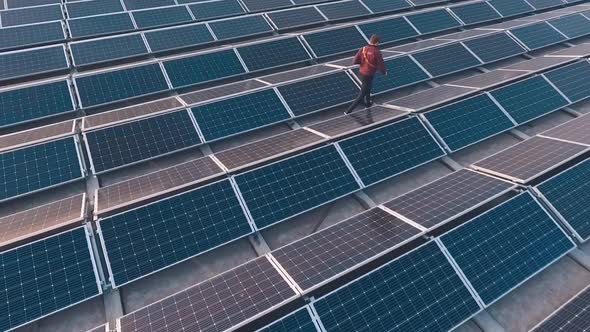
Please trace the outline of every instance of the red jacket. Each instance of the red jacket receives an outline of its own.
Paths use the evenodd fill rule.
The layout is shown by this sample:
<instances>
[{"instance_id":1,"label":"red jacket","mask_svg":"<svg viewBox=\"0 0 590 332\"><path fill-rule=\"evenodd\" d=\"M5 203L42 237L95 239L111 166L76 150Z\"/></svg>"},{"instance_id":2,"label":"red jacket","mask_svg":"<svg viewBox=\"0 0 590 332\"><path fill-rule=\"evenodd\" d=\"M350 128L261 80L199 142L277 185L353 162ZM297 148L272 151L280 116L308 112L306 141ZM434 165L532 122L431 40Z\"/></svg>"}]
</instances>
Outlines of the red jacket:
<instances>
[{"instance_id":1,"label":"red jacket","mask_svg":"<svg viewBox=\"0 0 590 332\"><path fill-rule=\"evenodd\" d=\"M387 71L381 53L377 47L373 45L367 45L360 49L354 57L353 64L357 64L360 65L359 71L361 75L368 76L373 76L378 71L385 75Z\"/></svg>"}]
</instances>

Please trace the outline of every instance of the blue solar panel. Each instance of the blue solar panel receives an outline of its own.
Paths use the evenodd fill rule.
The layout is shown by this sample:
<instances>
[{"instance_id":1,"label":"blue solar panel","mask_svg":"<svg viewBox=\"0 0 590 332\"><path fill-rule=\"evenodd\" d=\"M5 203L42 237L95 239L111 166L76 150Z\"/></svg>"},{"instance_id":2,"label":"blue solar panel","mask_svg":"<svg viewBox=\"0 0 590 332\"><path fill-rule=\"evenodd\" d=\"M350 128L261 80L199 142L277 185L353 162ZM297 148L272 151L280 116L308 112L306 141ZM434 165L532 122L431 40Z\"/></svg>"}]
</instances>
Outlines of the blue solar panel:
<instances>
[{"instance_id":1,"label":"blue solar panel","mask_svg":"<svg viewBox=\"0 0 590 332\"><path fill-rule=\"evenodd\" d=\"M264 18L262 15L254 15L252 16L247 16L210 22L209 25L218 40L224 40L249 36L272 33L273 29Z\"/></svg>"},{"instance_id":2,"label":"blue solar panel","mask_svg":"<svg viewBox=\"0 0 590 332\"><path fill-rule=\"evenodd\" d=\"M73 18L97 15L111 13L120 12L124 10L119 0L93 0L89 1L84 1L68 2L65 4L68 14L68 18Z\"/></svg>"},{"instance_id":3,"label":"blue solar panel","mask_svg":"<svg viewBox=\"0 0 590 332\"><path fill-rule=\"evenodd\" d=\"M534 11L534 8L529 5L525 0L489 0L488 2L504 17L508 17L522 14L527 13Z\"/></svg>"},{"instance_id":4,"label":"blue solar panel","mask_svg":"<svg viewBox=\"0 0 590 332\"><path fill-rule=\"evenodd\" d=\"M34 120L72 111L74 107L68 83L69 82L65 80L9 90L0 92L0 123L0 127Z\"/></svg>"},{"instance_id":5,"label":"blue solar panel","mask_svg":"<svg viewBox=\"0 0 590 332\"><path fill-rule=\"evenodd\" d=\"M40 6L52 4L60 4L62 0L6 0L6 8L19 8L36 6Z\"/></svg>"},{"instance_id":6,"label":"blue solar panel","mask_svg":"<svg viewBox=\"0 0 590 332\"><path fill-rule=\"evenodd\" d=\"M451 151L455 151L507 130L515 126L512 122L487 94L483 94L470 98L445 106L424 114L430 124L447 145Z\"/></svg>"},{"instance_id":7,"label":"blue solar panel","mask_svg":"<svg viewBox=\"0 0 590 332\"><path fill-rule=\"evenodd\" d=\"M293 3L289 0L242 0L242 1L250 12L259 11L264 11L272 9L284 8L293 6Z\"/></svg>"},{"instance_id":8,"label":"blue solar panel","mask_svg":"<svg viewBox=\"0 0 590 332\"><path fill-rule=\"evenodd\" d=\"M174 7L170 7L136 11L132 12L133 18L138 28L142 29L143 28L158 27L192 21L192 18L187 8L183 6L176 6Z\"/></svg>"},{"instance_id":9,"label":"blue solar panel","mask_svg":"<svg viewBox=\"0 0 590 332\"><path fill-rule=\"evenodd\" d=\"M168 90L168 85L159 65L157 63L150 64L97 73L91 75L74 77L80 100L82 107L88 107L95 106L147 95Z\"/></svg>"},{"instance_id":10,"label":"blue solar panel","mask_svg":"<svg viewBox=\"0 0 590 332\"><path fill-rule=\"evenodd\" d=\"M270 19L273 23L279 30L286 29L308 25L324 22L327 21L315 7L302 7L289 10L269 12L267 14Z\"/></svg>"},{"instance_id":11,"label":"blue solar panel","mask_svg":"<svg viewBox=\"0 0 590 332\"><path fill-rule=\"evenodd\" d=\"M144 35L152 52L158 52L172 50L181 48L201 45L213 42L214 39L206 25L202 24L197 24L195 25L183 26L145 32Z\"/></svg>"},{"instance_id":12,"label":"blue solar panel","mask_svg":"<svg viewBox=\"0 0 590 332\"><path fill-rule=\"evenodd\" d=\"M304 34L303 37L314 53L319 57L330 56L355 51L365 45L366 41L361 33L357 29L354 25L349 27L339 28Z\"/></svg>"},{"instance_id":13,"label":"blue solar panel","mask_svg":"<svg viewBox=\"0 0 590 332\"><path fill-rule=\"evenodd\" d=\"M44 22L54 21L63 19L63 14L60 4L55 4L53 5L49 5L2 11L0 11L0 20L3 27L21 25Z\"/></svg>"},{"instance_id":14,"label":"blue solar panel","mask_svg":"<svg viewBox=\"0 0 590 332\"><path fill-rule=\"evenodd\" d=\"M245 13L244 9L241 6L237 0L218 0L220 1L205 2L188 5L194 16L197 20L206 20L231 16Z\"/></svg>"},{"instance_id":15,"label":"blue solar panel","mask_svg":"<svg viewBox=\"0 0 590 332\"><path fill-rule=\"evenodd\" d=\"M403 0L363 0L363 3L374 13L383 13L397 11L412 8L407 1Z\"/></svg>"},{"instance_id":16,"label":"blue solar panel","mask_svg":"<svg viewBox=\"0 0 590 332\"><path fill-rule=\"evenodd\" d=\"M118 13L116 14L110 14L73 19L69 19L67 22L69 27L70 33L73 38L80 38L84 37L95 36L131 31L135 29L130 14L126 13Z\"/></svg>"},{"instance_id":17,"label":"blue solar panel","mask_svg":"<svg viewBox=\"0 0 590 332\"><path fill-rule=\"evenodd\" d=\"M67 70L69 66L63 45L54 46L0 54L0 80L5 80L58 71Z\"/></svg>"},{"instance_id":18,"label":"blue solar panel","mask_svg":"<svg viewBox=\"0 0 590 332\"><path fill-rule=\"evenodd\" d=\"M99 221L99 233L104 242L104 247L112 275L112 280L117 287L183 261L251 233L251 228L232 187L228 179L209 185L106 218Z\"/></svg>"},{"instance_id":19,"label":"blue solar panel","mask_svg":"<svg viewBox=\"0 0 590 332\"><path fill-rule=\"evenodd\" d=\"M267 42L262 42L236 48L246 66L250 72L260 70L268 69L286 65L310 61L312 58L297 37L289 37Z\"/></svg>"},{"instance_id":20,"label":"blue solar panel","mask_svg":"<svg viewBox=\"0 0 590 332\"><path fill-rule=\"evenodd\" d=\"M502 17L486 2L478 2L476 3L470 3L468 4L450 7L450 9L461 21L467 25L481 23L499 19Z\"/></svg>"},{"instance_id":21,"label":"blue solar panel","mask_svg":"<svg viewBox=\"0 0 590 332\"><path fill-rule=\"evenodd\" d=\"M465 41L464 44L485 63L497 61L522 54L527 51L518 44L518 43L505 33L498 33Z\"/></svg>"},{"instance_id":22,"label":"blue solar panel","mask_svg":"<svg viewBox=\"0 0 590 332\"><path fill-rule=\"evenodd\" d=\"M176 4L174 0L123 0L128 11L129 10L133 10L150 8L166 6L172 6Z\"/></svg>"},{"instance_id":23,"label":"blue solar panel","mask_svg":"<svg viewBox=\"0 0 590 332\"><path fill-rule=\"evenodd\" d=\"M329 332L372 331L448 331L459 325L478 312L480 308L468 289L438 246L434 242L430 242L392 261L313 302L312 302L325 330Z\"/></svg>"},{"instance_id":24,"label":"blue solar panel","mask_svg":"<svg viewBox=\"0 0 590 332\"><path fill-rule=\"evenodd\" d=\"M565 41L566 37L561 34L545 22L538 23L516 28L510 30L510 32L530 50L534 50Z\"/></svg>"},{"instance_id":25,"label":"blue solar panel","mask_svg":"<svg viewBox=\"0 0 590 332\"><path fill-rule=\"evenodd\" d=\"M562 6L564 3L560 0L527 0L528 3L538 10Z\"/></svg>"},{"instance_id":26,"label":"blue solar panel","mask_svg":"<svg viewBox=\"0 0 590 332\"><path fill-rule=\"evenodd\" d=\"M62 139L7 152L0 154L0 200L4 200L43 189L78 179L83 176L76 146L74 139L70 137Z\"/></svg>"},{"instance_id":27,"label":"blue solar panel","mask_svg":"<svg viewBox=\"0 0 590 332\"><path fill-rule=\"evenodd\" d=\"M412 55L429 73L436 77L437 76L447 75L459 71L475 67L481 64L479 60L472 55L462 44L456 43L416 53Z\"/></svg>"},{"instance_id":28,"label":"blue solar panel","mask_svg":"<svg viewBox=\"0 0 590 332\"><path fill-rule=\"evenodd\" d=\"M518 124L522 124L559 109L569 104L543 77L537 76L491 91L491 94L502 106Z\"/></svg>"},{"instance_id":29,"label":"blue solar panel","mask_svg":"<svg viewBox=\"0 0 590 332\"><path fill-rule=\"evenodd\" d=\"M378 129L367 132L339 142L339 144L353 167L365 185L371 185L414 168L425 163L444 156L444 152L420 121L414 117L394 123Z\"/></svg>"},{"instance_id":30,"label":"blue solar panel","mask_svg":"<svg viewBox=\"0 0 590 332\"><path fill-rule=\"evenodd\" d=\"M373 34L377 34L380 38L382 44L400 41L418 36L418 32L404 19L400 17L377 21L360 24L358 26L367 37Z\"/></svg>"},{"instance_id":31,"label":"blue solar panel","mask_svg":"<svg viewBox=\"0 0 590 332\"><path fill-rule=\"evenodd\" d=\"M238 75L246 72L233 49L224 50L196 55L188 57L180 58L163 62L166 71L170 79L171 83L175 88L193 85Z\"/></svg>"},{"instance_id":32,"label":"blue solar panel","mask_svg":"<svg viewBox=\"0 0 590 332\"><path fill-rule=\"evenodd\" d=\"M570 39L576 38L590 34L590 20L581 14L574 14L555 19L549 21L549 23Z\"/></svg>"},{"instance_id":33,"label":"blue solar panel","mask_svg":"<svg viewBox=\"0 0 590 332\"><path fill-rule=\"evenodd\" d=\"M6 50L39 44L56 42L65 40L62 23L58 21L59 22L53 22L6 28L0 28L0 50Z\"/></svg>"},{"instance_id":34,"label":"blue solar panel","mask_svg":"<svg viewBox=\"0 0 590 332\"><path fill-rule=\"evenodd\" d=\"M426 34L460 27L461 25L458 21L451 16L446 10L442 9L437 10L429 11L417 14L407 15L406 17L416 28L422 34Z\"/></svg>"},{"instance_id":35,"label":"blue solar panel","mask_svg":"<svg viewBox=\"0 0 590 332\"><path fill-rule=\"evenodd\" d=\"M338 152L334 146L330 145L295 156L236 176L235 179L246 204L255 223L259 229L266 227L327 203L357 190L359 186Z\"/></svg>"},{"instance_id":36,"label":"blue solar panel","mask_svg":"<svg viewBox=\"0 0 590 332\"><path fill-rule=\"evenodd\" d=\"M375 76L373 84L373 93L377 94L414 84L427 80L430 78L409 56L402 56L385 61L386 68L391 75L386 76L378 74ZM355 73L358 77L358 69L355 69Z\"/></svg>"},{"instance_id":37,"label":"blue solar panel","mask_svg":"<svg viewBox=\"0 0 590 332\"><path fill-rule=\"evenodd\" d=\"M89 250L90 244L84 227L80 227L0 253L0 288L0 330L4 331L13 329L101 294L98 282L92 255Z\"/></svg>"},{"instance_id":38,"label":"blue solar panel","mask_svg":"<svg viewBox=\"0 0 590 332\"><path fill-rule=\"evenodd\" d=\"M337 106L351 101L355 99L359 92L359 88L350 77L344 72L339 72L322 76L284 85L277 87L280 93L293 113L298 116Z\"/></svg>"},{"instance_id":39,"label":"blue solar panel","mask_svg":"<svg viewBox=\"0 0 590 332\"><path fill-rule=\"evenodd\" d=\"M357 0L349 0L349 1L330 3L316 6L328 20L337 20L349 18L366 15L370 15L372 13Z\"/></svg>"},{"instance_id":40,"label":"blue solar panel","mask_svg":"<svg viewBox=\"0 0 590 332\"><path fill-rule=\"evenodd\" d=\"M201 142L191 119L186 110L183 110L132 122L85 133L85 135L95 172L100 172L131 164L197 145Z\"/></svg>"},{"instance_id":41,"label":"blue solar panel","mask_svg":"<svg viewBox=\"0 0 590 332\"><path fill-rule=\"evenodd\" d=\"M573 248L574 244L553 220L528 192L524 192L464 224L441 237L442 242L485 304L489 305L503 296Z\"/></svg>"},{"instance_id":42,"label":"blue solar panel","mask_svg":"<svg viewBox=\"0 0 590 332\"><path fill-rule=\"evenodd\" d=\"M564 95L573 103L577 102L590 97L590 80L588 80L590 73L590 64L586 61L583 61L572 64L556 69L544 74Z\"/></svg>"},{"instance_id":43,"label":"blue solar panel","mask_svg":"<svg viewBox=\"0 0 590 332\"><path fill-rule=\"evenodd\" d=\"M139 34L124 35L111 38L91 40L79 43L71 43L70 48L75 66L80 66L100 63L138 56L145 55L149 53L141 35Z\"/></svg>"},{"instance_id":44,"label":"blue solar panel","mask_svg":"<svg viewBox=\"0 0 590 332\"><path fill-rule=\"evenodd\" d=\"M273 89L266 90L247 94L195 107L191 109L202 133L205 139L209 141L251 130L289 119L290 115Z\"/></svg>"},{"instance_id":45,"label":"blue solar panel","mask_svg":"<svg viewBox=\"0 0 590 332\"><path fill-rule=\"evenodd\" d=\"M306 306L286 316L257 331L260 332L318 332L320 331L317 327L311 316L309 307Z\"/></svg>"}]
</instances>

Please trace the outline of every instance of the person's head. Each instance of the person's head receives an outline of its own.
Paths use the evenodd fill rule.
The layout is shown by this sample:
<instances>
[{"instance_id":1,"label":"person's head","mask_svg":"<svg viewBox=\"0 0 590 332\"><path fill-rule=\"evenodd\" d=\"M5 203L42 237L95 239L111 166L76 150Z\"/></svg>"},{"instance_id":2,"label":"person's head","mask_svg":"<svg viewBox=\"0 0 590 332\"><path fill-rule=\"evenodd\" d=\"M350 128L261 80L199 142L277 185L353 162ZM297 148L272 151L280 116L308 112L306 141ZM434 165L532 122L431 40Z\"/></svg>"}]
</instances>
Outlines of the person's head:
<instances>
[{"instance_id":1,"label":"person's head","mask_svg":"<svg viewBox=\"0 0 590 332\"><path fill-rule=\"evenodd\" d=\"M374 34L372 34L370 38L369 43L372 45L378 45L380 41L380 39L378 35Z\"/></svg>"}]
</instances>

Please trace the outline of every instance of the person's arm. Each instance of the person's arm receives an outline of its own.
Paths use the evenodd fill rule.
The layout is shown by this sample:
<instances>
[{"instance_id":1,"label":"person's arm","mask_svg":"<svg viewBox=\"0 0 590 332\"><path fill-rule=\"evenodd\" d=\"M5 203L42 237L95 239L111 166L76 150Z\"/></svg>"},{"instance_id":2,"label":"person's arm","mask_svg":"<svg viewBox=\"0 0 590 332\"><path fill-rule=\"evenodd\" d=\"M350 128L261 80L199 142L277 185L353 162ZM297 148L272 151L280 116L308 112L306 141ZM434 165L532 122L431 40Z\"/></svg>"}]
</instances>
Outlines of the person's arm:
<instances>
[{"instance_id":1,"label":"person's arm","mask_svg":"<svg viewBox=\"0 0 590 332\"><path fill-rule=\"evenodd\" d=\"M362 60L362 48L358 50L353 60L353 65L360 65Z\"/></svg>"},{"instance_id":2,"label":"person's arm","mask_svg":"<svg viewBox=\"0 0 590 332\"><path fill-rule=\"evenodd\" d=\"M378 49L376 55L377 65L377 67L380 72L384 75L387 75L387 69L385 65L384 60L380 51Z\"/></svg>"}]
</instances>

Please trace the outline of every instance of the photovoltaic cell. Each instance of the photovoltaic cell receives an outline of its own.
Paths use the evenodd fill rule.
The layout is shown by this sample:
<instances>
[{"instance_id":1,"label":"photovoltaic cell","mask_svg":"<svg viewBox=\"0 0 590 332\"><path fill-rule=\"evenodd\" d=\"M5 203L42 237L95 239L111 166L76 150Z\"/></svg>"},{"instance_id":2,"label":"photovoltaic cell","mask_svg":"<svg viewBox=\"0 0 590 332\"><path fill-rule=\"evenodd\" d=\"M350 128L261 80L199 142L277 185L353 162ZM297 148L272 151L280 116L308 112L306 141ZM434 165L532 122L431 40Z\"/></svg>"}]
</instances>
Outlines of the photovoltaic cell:
<instances>
[{"instance_id":1,"label":"photovoltaic cell","mask_svg":"<svg viewBox=\"0 0 590 332\"><path fill-rule=\"evenodd\" d=\"M90 244L84 227L79 227L62 233L0 253L0 286L1 284L0 300L3 305L0 309L0 330L10 330L101 294L92 256L89 250Z\"/></svg>"},{"instance_id":2,"label":"photovoltaic cell","mask_svg":"<svg viewBox=\"0 0 590 332\"><path fill-rule=\"evenodd\" d=\"M522 0L489 0L488 2L504 17L508 17L522 14L527 13L534 11L534 8L529 5L526 1Z\"/></svg>"},{"instance_id":3,"label":"photovoltaic cell","mask_svg":"<svg viewBox=\"0 0 590 332\"><path fill-rule=\"evenodd\" d=\"M569 239L557 224L528 192L524 192L449 232L441 237L442 242L485 304L491 304L575 247L574 243Z\"/></svg>"},{"instance_id":4,"label":"photovoltaic cell","mask_svg":"<svg viewBox=\"0 0 590 332\"><path fill-rule=\"evenodd\" d=\"M251 79L225 84L209 88L198 90L181 95L180 94L180 99L189 105L195 105L213 101L215 99L220 99L233 95L244 94L251 91L258 90L262 88L268 87L268 85L257 80Z\"/></svg>"},{"instance_id":5,"label":"photovoltaic cell","mask_svg":"<svg viewBox=\"0 0 590 332\"><path fill-rule=\"evenodd\" d=\"M205 2L189 5L189 7L194 16L198 20L205 20L230 16L237 15L245 13L243 9L237 0L219 0L217 1Z\"/></svg>"},{"instance_id":6,"label":"photovoltaic cell","mask_svg":"<svg viewBox=\"0 0 590 332\"><path fill-rule=\"evenodd\" d=\"M561 0L528 0L526 1L534 7L534 8L538 10L561 6L564 4Z\"/></svg>"},{"instance_id":7,"label":"photovoltaic cell","mask_svg":"<svg viewBox=\"0 0 590 332\"><path fill-rule=\"evenodd\" d=\"M386 104L392 105L399 109L416 112L435 107L441 104L472 94L477 91L476 89L450 85L443 85L429 89L423 91L390 101Z\"/></svg>"},{"instance_id":8,"label":"photovoltaic cell","mask_svg":"<svg viewBox=\"0 0 590 332\"><path fill-rule=\"evenodd\" d=\"M370 15L372 13L357 0L351 0L349 1L330 3L319 5L316 7L330 20L337 20L360 16L366 15Z\"/></svg>"},{"instance_id":9,"label":"photovoltaic cell","mask_svg":"<svg viewBox=\"0 0 590 332\"><path fill-rule=\"evenodd\" d=\"M224 180L219 182L99 220L99 234L103 242L115 286L117 287L200 254L221 245L249 234L252 230L229 181Z\"/></svg>"},{"instance_id":10,"label":"photovoltaic cell","mask_svg":"<svg viewBox=\"0 0 590 332\"><path fill-rule=\"evenodd\" d=\"M562 35L555 29L545 22L541 22L530 25L514 28L509 31L530 50L534 50L565 41L566 37Z\"/></svg>"},{"instance_id":11,"label":"photovoltaic cell","mask_svg":"<svg viewBox=\"0 0 590 332\"><path fill-rule=\"evenodd\" d=\"M513 81L523 76L527 76L527 72L523 71L512 71L500 69L496 69L489 72L476 75L463 79L451 82L451 86L455 85L458 86L468 87L478 89L486 89L494 87L502 83Z\"/></svg>"},{"instance_id":12,"label":"photovoltaic cell","mask_svg":"<svg viewBox=\"0 0 590 332\"><path fill-rule=\"evenodd\" d=\"M379 35L382 44L404 40L410 38L416 37L418 33L407 21L400 17L360 24L358 26L367 37L373 34Z\"/></svg>"},{"instance_id":13,"label":"photovoltaic cell","mask_svg":"<svg viewBox=\"0 0 590 332\"><path fill-rule=\"evenodd\" d=\"M456 43L419 52L412 55L429 73L436 77L437 76L447 75L459 71L475 67L481 64L479 60L472 55L462 44Z\"/></svg>"},{"instance_id":14,"label":"photovoltaic cell","mask_svg":"<svg viewBox=\"0 0 590 332\"><path fill-rule=\"evenodd\" d=\"M465 321L481 309L461 279L438 246L432 241L405 255L328 294L312 302L326 331L376 331L380 330L397 331L448 331Z\"/></svg>"},{"instance_id":15,"label":"photovoltaic cell","mask_svg":"<svg viewBox=\"0 0 590 332\"><path fill-rule=\"evenodd\" d=\"M53 5L49 5L43 6L9 10L4 11L0 11L0 20L3 27L22 25L28 24L61 20L64 18L60 4L55 4Z\"/></svg>"},{"instance_id":16,"label":"photovoltaic cell","mask_svg":"<svg viewBox=\"0 0 590 332\"><path fill-rule=\"evenodd\" d=\"M432 160L442 157L445 153L418 119L410 118L349 138L338 143L346 156L364 184L368 186L409 170Z\"/></svg>"},{"instance_id":17,"label":"photovoltaic cell","mask_svg":"<svg viewBox=\"0 0 590 332\"><path fill-rule=\"evenodd\" d=\"M51 4L58 4L62 2L59 0L7 0L6 3L7 4L6 8L16 8L29 7L46 5Z\"/></svg>"},{"instance_id":18,"label":"photovoltaic cell","mask_svg":"<svg viewBox=\"0 0 590 332\"><path fill-rule=\"evenodd\" d=\"M0 28L0 50L5 50L40 44L56 42L65 40L65 36L62 25L60 21L36 24L6 28Z\"/></svg>"},{"instance_id":19,"label":"photovoltaic cell","mask_svg":"<svg viewBox=\"0 0 590 332\"><path fill-rule=\"evenodd\" d=\"M247 16L210 22L208 24L218 40L224 40L249 36L272 33L273 29L264 18L262 15L253 15L251 16Z\"/></svg>"},{"instance_id":20,"label":"photovoltaic cell","mask_svg":"<svg viewBox=\"0 0 590 332\"><path fill-rule=\"evenodd\" d=\"M173 6L175 7L170 7L136 11L132 12L132 16L139 29L154 27L157 27L186 22L189 22L193 20L187 8L183 6Z\"/></svg>"},{"instance_id":21,"label":"photovoltaic cell","mask_svg":"<svg viewBox=\"0 0 590 332\"><path fill-rule=\"evenodd\" d=\"M320 331L315 322L314 322L310 313L310 308L306 306L290 314L285 316L280 319L261 329L257 332L318 332Z\"/></svg>"},{"instance_id":22,"label":"photovoltaic cell","mask_svg":"<svg viewBox=\"0 0 590 332\"><path fill-rule=\"evenodd\" d=\"M388 72L393 74L385 76L380 74L376 75L373 82L373 93L376 94L382 93L421 82L430 78L430 76L423 70L408 56L402 56L384 61ZM353 70L357 76L360 76L358 69Z\"/></svg>"},{"instance_id":23,"label":"photovoltaic cell","mask_svg":"<svg viewBox=\"0 0 590 332\"><path fill-rule=\"evenodd\" d=\"M563 124L553 128L541 134L543 136L560 139L577 143L590 146L590 133L587 129L590 124L590 117L586 116L582 116L569 121Z\"/></svg>"},{"instance_id":24,"label":"photovoltaic cell","mask_svg":"<svg viewBox=\"0 0 590 332\"><path fill-rule=\"evenodd\" d=\"M69 66L63 45L46 47L21 51L4 53L0 53L0 80L6 80L35 75L66 70Z\"/></svg>"},{"instance_id":25,"label":"photovoltaic cell","mask_svg":"<svg viewBox=\"0 0 590 332\"><path fill-rule=\"evenodd\" d=\"M74 120L69 120L44 126L20 131L0 136L0 151L12 150L18 147L29 145L74 134L75 132Z\"/></svg>"},{"instance_id":26,"label":"photovoltaic cell","mask_svg":"<svg viewBox=\"0 0 590 332\"><path fill-rule=\"evenodd\" d=\"M135 28L129 13L116 13L114 14L110 14L95 16L72 19L68 19L67 22L71 36L74 38L79 38L124 32L134 30Z\"/></svg>"},{"instance_id":27,"label":"photovoltaic cell","mask_svg":"<svg viewBox=\"0 0 590 332\"><path fill-rule=\"evenodd\" d=\"M289 37L266 42L262 42L239 47L238 46L237 50L244 63L250 72L260 70L268 69L286 65L310 61L311 57L297 37Z\"/></svg>"},{"instance_id":28,"label":"photovoltaic cell","mask_svg":"<svg viewBox=\"0 0 590 332\"><path fill-rule=\"evenodd\" d=\"M124 35L111 38L93 40L77 43L71 43L70 48L75 65L80 66L100 63L104 62L117 60L144 55L149 53L141 35L139 34L134 34L130 35Z\"/></svg>"},{"instance_id":29,"label":"photovoltaic cell","mask_svg":"<svg viewBox=\"0 0 590 332\"><path fill-rule=\"evenodd\" d=\"M157 52L173 50L185 47L191 47L210 43L214 41L214 39L209 30L204 24L199 24L195 25L183 26L145 32L144 35L152 52Z\"/></svg>"},{"instance_id":30,"label":"photovoltaic cell","mask_svg":"<svg viewBox=\"0 0 590 332\"><path fill-rule=\"evenodd\" d=\"M410 15L405 16L416 28L422 34L426 34L450 29L457 28L461 26L461 24L449 14L446 10L442 9L437 10L429 11L421 13Z\"/></svg>"},{"instance_id":31,"label":"photovoltaic cell","mask_svg":"<svg viewBox=\"0 0 590 332\"><path fill-rule=\"evenodd\" d=\"M244 0L242 1L247 8L249 12L264 11L273 9L284 8L293 6L290 0Z\"/></svg>"},{"instance_id":32,"label":"photovoltaic cell","mask_svg":"<svg viewBox=\"0 0 590 332\"><path fill-rule=\"evenodd\" d=\"M93 0L89 1L85 1L67 2L65 4L69 18L74 18L97 15L124 11L120 1L118 0Z\"/></svg>"},{"instance_id":33,"label":"photovoltaic cell","mask_svg":"<svg viewBox=\"0 0 590 332\"><path fill-rule=\"evenodd\" d=\"M590 73L590 63L587 61L581 61L556 69L544 74L545 77L558 88L561 92L565 94L569 100L573 103L583 100L590 97L590 83L587 78Z\"/></svg>"},{"instance_id":34,"label":"photovoltaic cell","mask_svg":"<svg viewBox=\"0 0 590 332\"><path fill-rule=\"evenodd\" d=\"M527 51L518 44L518 43L505 33L499 33L464 41L464 45L474 53L485 63L489 63L522 54Z\"/></svg>"},{"instance_id":35,"label":"photovoltaic cell","mask_svg":"<svg viewBox=\"0 0 590 332\"><path fill-rule=\"evenodd\" d=\"M192 56L168 60L164 61L163 64L173 87L177 88L204 83L245 73L245 71L242 65L233 49L227 49L213 52L199 54Z\"/></svg>"},{"instance_id":36,"label":"photovoltaic cell","mask_svg":"<svg viewBox=\"0 0 590 332\"><path fill-rule=\"evenodd\" d=\"M325 147L310 151L236 176L235 178L245 203L255 223L259 229L269 226L329 202L358 190L359 186L334 146L330 145Z\"/></svg>"},{"instance_id":37,"label":"photovoltaic cell","mask_svg":"<svg viewBox=\"0 0 590 332\"><path fill-rule=\"evenodd\" d=\"M327 21L326 20L317 9L316 7L302 7L289 10L268 12L267 14L270 19L279 30L292 28L324 22Z\"/></svg>"},{"instance_id":38,"label":"photovoltaic cell","mask_svg":"<svg viewBox=\"0 0 590 332\"><path fill-rule=\"evenodd\" d=\"M477 3L472 3L456 6L451 7L449 8L461 21L467 25L481 23L499 19L502 17L486 2L479 2Z\"/></svg>"},{"instance_id":39,"label":"photovoltaic cell","mask_svg":"<svg viewBox=\"0 0 590 332\"><path fill-rule=\"evenodd\" d=\"M553 313L533 329L530 330L533 332L542 332L587 330L590 326L590 288L587 287Z\"/></svg>"},{"instance_id":40,"label":"photovoltaic cell","mask_svg":"<svg viewBox=\"0 0 590 332\"><path fill-rule=\"evenodd\" d=\"M366 44L366 41L359 31L353 26L345 27L303 34L303 37L317 57L330 56L355 51Z\"/></svg>"},{"instance_id":41,"label":"photovoltaic cell","mask_svg":"<svg viewBox=\"0 0 590 332\"><path fill-rule=\"evenodd\" d=\"M179 111L119 125L85 133L85 135L95 172L100 172L152 158L169 153L201 143L194 126L186 110Z\"/></svg>"},{"instance_id":42,"label":"photovoltaic cell","mask_svg":"<svg viewBox=\"0 0 590 332\"><path fill-rule=\"evenodd\" d=\"M151 8L165 6L170 6L175 5L175 4L174 0L123 0L128 11L129 10L133 10Z\"/></svg>"},{"instance_id":43,"label":"photovoltaic cell","mask_svg":"<svg viewBox=\"0 0 590 332\"><path fill-rule=\"evenodd\" d=\"M310 78L313 76L317 76L321 74L326 74L326 73L339 71L339 69L321 64L318 65L308 66L295 69L287 71L279 72L275 74L271 74L267 76L260 77L260 79L271 84L277 84L286 82L293 81L305 78Z\"/></svg>"},{"instance_id":44,"label":"photovoltaic cell","mask_svg":"<svg viewBox=\"0 0 590 332\"><path fill-rule=\"evenodd\" d=\"M363 3L374 13L382 13L398 11L408 9L412 7L404 0L363 0Z\"/></svg>"},{"instance_id":45,"label":"photovoltaic cell","mask_svg":"<svg viewBox=\"0 0 590 332\"><path fill-rule=\"evenodd\" d=\"M549 21L549 23L569 38L576 38L590 34L590 20L581 14L576 14L554 19Z\"/></svg>"}]
</instances>

